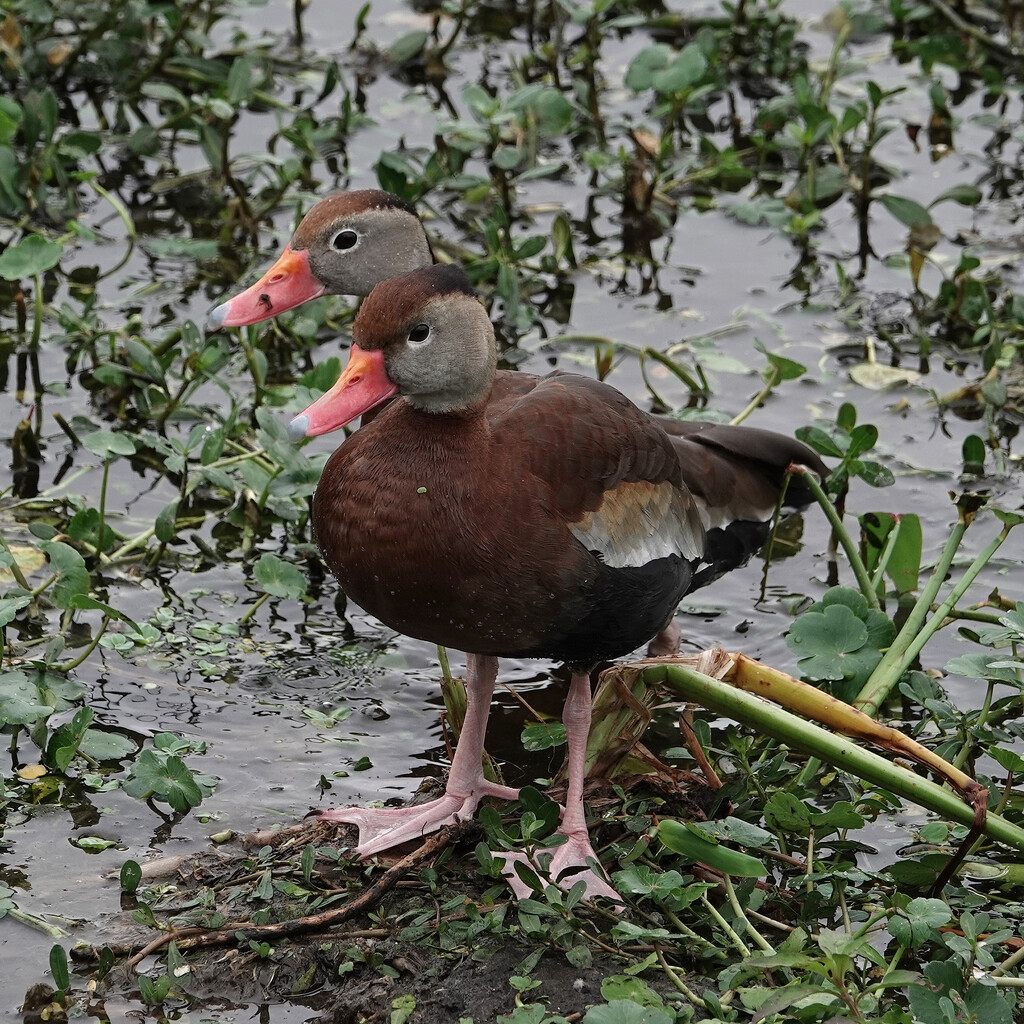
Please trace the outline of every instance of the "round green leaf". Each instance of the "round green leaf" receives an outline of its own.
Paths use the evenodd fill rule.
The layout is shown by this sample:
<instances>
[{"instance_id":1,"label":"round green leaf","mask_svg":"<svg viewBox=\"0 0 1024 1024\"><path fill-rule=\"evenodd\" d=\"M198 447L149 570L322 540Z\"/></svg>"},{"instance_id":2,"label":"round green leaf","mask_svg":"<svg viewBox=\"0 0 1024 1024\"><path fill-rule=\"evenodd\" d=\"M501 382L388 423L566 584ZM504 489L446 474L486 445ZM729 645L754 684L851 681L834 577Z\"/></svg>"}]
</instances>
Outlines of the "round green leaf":
<instances>
[{"instance_id":1,"label":"round green leaf","mask_svg":"<svg viewBox=\"0 0 1024 1024\"><path fill-rule=\"evenodd\" d=\"M254 578L264 591L276 597L298 599L305 595L307 587L306 579L295 566L270 553L264 553L254 568Z\"/></svg>"},{"instance_id":2,"label":"round green leaf","mask_svg":"<svg viewBox=\"0 0 1024 1024\"><path fill-rule=\"evenodd\" d=\"M23 239L15 245L8 247L0 256L0 279L15 281L43 273L58 264L63 254L63 245L33 234Z\"/></svg>"},{"instance_id":3,"label":"round green leaf","mask_svg":"<svg viewBox=\"0 0 1024 1024\"><path fill-rule=\"evenodd\" d=\"M106 458L114 456L129 456L136 453L136 445L127 435L107 430L98 430L85 435L82 439L83 445L94 454Z\"/></svg>"}]
</instances>

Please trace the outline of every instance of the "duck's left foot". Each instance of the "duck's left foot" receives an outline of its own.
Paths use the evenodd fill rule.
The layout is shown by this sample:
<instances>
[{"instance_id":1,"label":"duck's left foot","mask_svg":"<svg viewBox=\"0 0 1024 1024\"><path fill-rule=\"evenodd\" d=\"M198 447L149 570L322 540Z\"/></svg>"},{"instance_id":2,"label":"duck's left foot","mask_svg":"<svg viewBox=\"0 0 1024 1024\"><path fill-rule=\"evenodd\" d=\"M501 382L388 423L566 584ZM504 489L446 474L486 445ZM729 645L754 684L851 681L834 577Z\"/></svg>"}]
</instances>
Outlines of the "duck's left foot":
<instances>
[{"instance_id":1,"label":"duck's left foot","mask_svg":"<svg viewBox=\"0 0 1024 1024\"><path fill-rule=\"evenodd\" d=\"M588 858L600 864L587 836L569 835L566 842L556 848L551 858L548 870L551 880L562 889L568 891L581 880L586 884L584 899L590 900L596 897L603 897L621 904L623 899L608 883L605 879L588 865ZM531 897L534 892L519 876L514 867L515 862L523 863L536 871L535 866L523 852L492 851L492 855L506 860L503 874L518 900Z\"/></svg>"}]
</instances>

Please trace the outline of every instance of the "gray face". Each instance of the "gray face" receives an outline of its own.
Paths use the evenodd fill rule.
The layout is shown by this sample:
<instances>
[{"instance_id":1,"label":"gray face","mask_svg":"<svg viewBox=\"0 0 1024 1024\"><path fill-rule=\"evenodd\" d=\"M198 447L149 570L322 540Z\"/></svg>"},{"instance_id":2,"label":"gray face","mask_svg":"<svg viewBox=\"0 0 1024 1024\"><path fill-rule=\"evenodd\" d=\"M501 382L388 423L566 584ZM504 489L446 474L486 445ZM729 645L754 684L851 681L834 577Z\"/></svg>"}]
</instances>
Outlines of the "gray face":
<instances>
[{"instance_id":1,"label":"gray face","mask_svg":"<svg viewBox=\"0 0 1024 1024\"><path fill-rule=\"evenodd\" d=\"M389 377L410 404L424 411L439 413L465 409L483 400L489 392L496 367L496 347L493 330L485 309L477 299L463 293L448 293L428 298L411 316L404 317L402 325L390 333L384 347L385 367Z\"/></svg>"},{"instance_id":2,"label":"gray face","mask_svg":"<svg viewBox=\"0 0 1024 1024\"><path fill-rule=\"evenodd\" d=\"M390 322L387 309L371 309L371 317L360 316L353 334L355 342L363 348L384 348L384 369L411 406L429 413L447 413L468 408L487 397L498 362L495 334L484 308L476 298L460 291L426 297L412 308L400 310L400 324Z\"/></svg>"},{"instance_id":3,"label":"gray face","mask_svg":"<svg viewBox=\"0 0 1024 1024\"><path fill-rule=\"evenodd\" d=\"M313 225L313 233L308 240L297 233L293 248L308 248L310 266L315 277L326 285L329 292L336 294L367 295L379 282L432 264L433 260L421 223L416 216L398 207L367 209L341 215L325 222Z\"/></svg>"}]
</instances>

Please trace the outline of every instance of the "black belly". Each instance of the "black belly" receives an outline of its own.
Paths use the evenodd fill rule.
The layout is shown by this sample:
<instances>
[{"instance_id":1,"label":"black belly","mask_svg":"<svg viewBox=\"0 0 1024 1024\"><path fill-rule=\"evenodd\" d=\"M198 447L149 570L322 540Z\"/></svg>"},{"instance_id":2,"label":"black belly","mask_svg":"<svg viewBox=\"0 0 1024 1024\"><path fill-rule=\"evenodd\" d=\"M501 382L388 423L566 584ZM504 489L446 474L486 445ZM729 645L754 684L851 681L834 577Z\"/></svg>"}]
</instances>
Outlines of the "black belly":
<instances>
[{"instance_id":1,"label":"black belly","mask_svg":"<svg viewBox=\"0 0 1024 1024\"><path fill-rule=\"evenodd\" d=\"M551 625L561 627L532 649L509 653L517 656L549 658L580 667L588 667L598 662L622 657L648 641L665 626L681 599L690 588L694 570L689 562L677 555L653 560L642 567L608 567L602 563L584 613L573 621L563 621Z\"/></svg>"}]
</instances>

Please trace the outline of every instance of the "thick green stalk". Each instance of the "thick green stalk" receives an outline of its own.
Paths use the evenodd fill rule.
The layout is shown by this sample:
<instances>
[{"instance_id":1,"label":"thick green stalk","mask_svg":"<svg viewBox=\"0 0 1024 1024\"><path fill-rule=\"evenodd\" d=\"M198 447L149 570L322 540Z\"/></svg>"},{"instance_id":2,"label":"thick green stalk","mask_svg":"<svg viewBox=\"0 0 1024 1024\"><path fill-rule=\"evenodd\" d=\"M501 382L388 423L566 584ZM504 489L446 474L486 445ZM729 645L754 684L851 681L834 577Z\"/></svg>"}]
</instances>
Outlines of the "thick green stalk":
<instances>
[{"instance_id":1,"label":"thick green stalk","mask_svg":"<svg viewBox=\"0 0 1024 1024\"><path fill-rule=\"evenodd\" d=\"M648 685L666 685L684 696L719 714L727 715L809 753L866 781L966 826L974 824L974 810L951 791L859 746L854 740L835 735L784 710L771 706L760 698L681 665L652 665L642 673ZM1024 851L1024 829L990 812L985 825L985 835L1017 850Z\"/></svg>"},{"instance_id":2,"label":"thick green stalk","mask_svg":"<svg viewBox=\"0 0 1024 1024\"><path fill-rule=\"evenodd\" d=\"M929 620L928 615L934 601L947 576L957 549L969 524L968 519L961 515L925 588L921 593L901 631L852 703L861 710L873 717L892 689L978 575L1007 537L1013 525L1005 525L1000 533L977 557Z\"/></svg>"}]
</instances>

